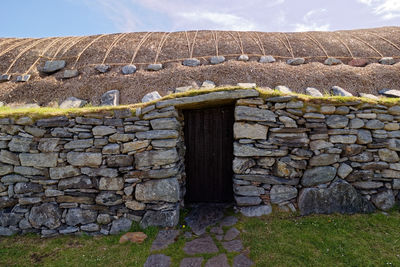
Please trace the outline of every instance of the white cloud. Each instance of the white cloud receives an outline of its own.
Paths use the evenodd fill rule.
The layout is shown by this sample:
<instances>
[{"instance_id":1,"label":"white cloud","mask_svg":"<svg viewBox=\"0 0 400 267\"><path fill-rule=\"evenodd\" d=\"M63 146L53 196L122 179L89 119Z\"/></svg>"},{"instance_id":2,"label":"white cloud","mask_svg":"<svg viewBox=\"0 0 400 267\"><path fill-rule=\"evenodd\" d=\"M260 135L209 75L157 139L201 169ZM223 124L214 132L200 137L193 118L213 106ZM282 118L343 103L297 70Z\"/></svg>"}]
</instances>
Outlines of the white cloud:
<instances>
[{"instance_id":1,"label":"white cloud","mask_svg":"<svg viewBox=\"0 0 400 267\"><path fill-rule=\"evenodd\" d=\"M385 20L390 20L395 18L400 17L400 1L398 0L357 0L358 2L366 5L372 9L372 13L380 17Z\"/></svg>"},{"instance_id":2,"label":"white cloud","mask_svg":"<svg viewBox=\"0 0 400 267\"><path fill-rule=\"evenodd\" d=\"M329 23L325 23L325 18L324 13L326 13L328 9L322 8L318 9L314 9L307 12L303 17L301 22L293 24L294 26L294 32L315 31L327 31L331 28Z\"/></svg>"},{"instance_id":3,"label":"white cloud","mask_svg":"<svg viewBox=\"0 0 400 267\"><path fill-rule=\"evenodd\" d=\"M94 0L96 1L88 0L84 0L84 2L88 7L98 9L113 23L118 31L125 32L129 32L137 30L137 25L138 27L139 22L136 18L135 14L133 12L129 7L129 3L125 1L101 0Z\"/></svg>"},{"instance_id":4,"label":"white cloud","mask_svg":"<svg viewBox=\"0 0 400 267\"><path fill-rule=\"evenodd\" d=\"M209 29L231 30L246 31L254 30L256 25L252 22L244 18L231 14L212 12L184 12L177 14L186 20L189 20L195 23L201 22L204 24L208 24L212 25Z\"/></svg>"}]
</instances>

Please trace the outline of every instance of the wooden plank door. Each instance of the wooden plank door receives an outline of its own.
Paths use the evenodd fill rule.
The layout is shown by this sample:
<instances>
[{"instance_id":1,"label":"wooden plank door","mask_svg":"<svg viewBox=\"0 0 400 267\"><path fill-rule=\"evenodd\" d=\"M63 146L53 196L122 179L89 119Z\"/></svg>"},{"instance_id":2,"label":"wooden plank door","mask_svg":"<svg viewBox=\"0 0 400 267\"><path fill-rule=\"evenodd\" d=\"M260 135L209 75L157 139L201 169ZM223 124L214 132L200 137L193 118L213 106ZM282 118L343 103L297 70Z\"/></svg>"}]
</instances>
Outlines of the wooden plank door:
<instances>
[{"instance_id":1,"label":"wooden plank door","mask_svg":"<svg viewBox=\"0 0 400 267\"><path fill-rule=\"evenodd\" d=\"M233 173L232 169L233 151L233 134L234 112L234 106L224 106L224 107L190 110L184 110L184 117L185 123L184 132L184 136L186 148L185 162L186 178L186 201L191 202L211 202L220 203L233 201L233 194L232 179Z\"/></svg>"}]
</instances>

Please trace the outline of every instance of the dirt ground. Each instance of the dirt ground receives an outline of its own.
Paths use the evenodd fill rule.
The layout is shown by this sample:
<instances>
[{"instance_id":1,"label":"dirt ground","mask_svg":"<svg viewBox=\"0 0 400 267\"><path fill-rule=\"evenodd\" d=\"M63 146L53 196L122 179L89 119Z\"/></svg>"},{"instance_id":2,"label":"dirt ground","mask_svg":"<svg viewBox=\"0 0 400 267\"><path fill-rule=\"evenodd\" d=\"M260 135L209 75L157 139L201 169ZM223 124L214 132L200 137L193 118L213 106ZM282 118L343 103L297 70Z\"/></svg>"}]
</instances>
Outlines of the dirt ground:
<instances>
[{"instance_id":1,"label":"dirt ground","mask_svg":"<svg viewBox=\"0 0 400 267\"><path fill-rule=\"evenodd\" d=\"M163 33L133 33L75 37L65 37L38 39L26 39L0 38L0 74L8 73L14 75L11 82L0 83L0 100L7 103L14 102L38 103L44 105L53 100L61 101L70 96L86 99L96 105L104 92L113 89L121 90L121 104L138 102L146 92L157 90L163 95L176 87L189 85L193 82L200 84L205 80L213 80L217 85L234 84L241 82L254 82L263 87L274 87L278 85L286 85L297 92L303 92L306 87L314 87L327 92L331 86L338 85L355 94L362 92L374 93L383 88L400 89L400 63L391 66L376 64L381 57L390 56L400 62L400 26L373 29L331 32L281 33L202 31ZM50 59L63 59L67 61L67 69L77 69L81 72L78 77L62 81L62 72L47 76L40 74L37 69ZM352 67L347 65L327 66L321 64L329 56L340 58L345 64L353 58L367 58L371 64L364 67ZM181 65L182 59L195 57L201 60L202 65L198 67L186 67ZM140 69L134 74L124 76L121 72L121 67L132 62ZM292 57L306 57L306 64L299 66L290 66L283 62ZM228 61L218 65L209 65L208 60L213 55L225 55ZM111 64L112 68L110 72L99 75L93 66L101 63ZM272 55L279 61L272 64L261 64L256 61L263 55ZM145 71L148 63L163 63L163 70L155 72ZM15 83L16 75L31 73L31 80L26 83ZM249 54L250 62L239 62L235 59L241 54Z\"/></svg>"}]
</instances>

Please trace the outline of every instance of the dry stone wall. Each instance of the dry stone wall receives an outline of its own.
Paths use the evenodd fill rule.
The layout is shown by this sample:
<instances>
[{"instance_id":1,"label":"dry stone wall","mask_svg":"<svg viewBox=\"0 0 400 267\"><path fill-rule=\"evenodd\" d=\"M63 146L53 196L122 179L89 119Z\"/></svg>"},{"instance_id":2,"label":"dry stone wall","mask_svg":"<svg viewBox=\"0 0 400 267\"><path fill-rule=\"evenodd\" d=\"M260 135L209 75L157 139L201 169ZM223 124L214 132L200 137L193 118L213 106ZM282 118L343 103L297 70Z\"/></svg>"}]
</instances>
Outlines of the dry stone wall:
<instances>
[{"instance_id":1,"label":"dry stone wall","mask_svg":"<svg viewBox=\"0 0 400 267\"><path fill-rule=\"evenodd\" d=\"M385 210L391 209L399 197L400 181L400 164L398 152L400 148L400 106L389 107L382 105L363 103L359 101L325 104L313 104L299 100L294 96L279 96L265 99L255 98L238 100L235 111L234 138L234 191L236 202L244 214L266 214L271 212L271 203L283 210L299 210L302 215L314 213L356 213L371 212L376 209Z\"/></svg>"},{"instance_id":2,"label":"dry stone wall","mask_svg":"<svg viewBox=\"0 0 400 267\"><path fill-rule=\"evenodd\" d=\"M131 110L118 110L102 114L91 114L87 116L55 117L34 121L27 117L16 119L5 118L0 120L0 150L0 235L10 235L16 233L36 232L44 236L83 232L90 234L113 234L129 229L133 221L137 221L144 227L149 225L172 226L177 225L182 194L183 157L181 123L177 110L173 107L157 109L153 105L142 112L141 118L133 115Z\"/></svg>"},{"instance_id":3,"label":"dry stone wall","mask_svg":"<svg viewBox=\"0 0 400 267\"><path fill-rule=\"evenodd\" d=\"M400 105L388 106L363 102L359 100L340 102L327 99L306 101L295 95L261 97L259 91L252 89L235 89L201 94L159 101L136 110L134 115L130 109L118 109L83 115L72 115L35 120L28 117L0 119L0 235L34 232L46 236L74 233L105 234L115 234L129 229L133 221L139 222L142 227L150 226L172 227L177 224L185 193L184 141L182 109L219 104L235 104L233 179L233 193L237 207L245 216L258 216L267 214L276 208L288 211L299 211L304 215L315 213L363 213L391 209L400 198Z\"/></svg>"}]
</instances>

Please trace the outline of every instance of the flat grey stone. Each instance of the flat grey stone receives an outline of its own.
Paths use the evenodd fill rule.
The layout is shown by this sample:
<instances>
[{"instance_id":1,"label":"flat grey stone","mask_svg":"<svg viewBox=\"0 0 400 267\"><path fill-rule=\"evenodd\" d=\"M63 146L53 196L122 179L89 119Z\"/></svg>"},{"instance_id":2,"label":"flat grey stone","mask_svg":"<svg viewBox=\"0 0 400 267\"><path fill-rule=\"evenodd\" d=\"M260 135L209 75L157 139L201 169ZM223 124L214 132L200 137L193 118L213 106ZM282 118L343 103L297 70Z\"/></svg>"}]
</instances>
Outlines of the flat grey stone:
<instances>
[{"instance_id":1,"label":"flat grey stone","mask_svg":"<svg viewBox=\"0 0 400 267\"><path fill-rule=\"evenodd\" d=\"M216 86L214 82L209 80L207 80L203 82L201 86L201 88L205 88L210 89L217 87Z\"/></svg>"},{"instance_id":2,"label":"flat grey stone","mask_svg":"<svg viewBox=\"0 0 400 267\"><path fill-rule=\"evenodd\" d=\"M293 59L288 59L287 62L288 65L300 65L305 63L305 59L303 58L291 58Z\"/></svg>"},{"instance_id":3,"label":"flat grey stone","mask_svg":"<svg viewBox=\"0 0 400 267\"><path fill-rule=\"evenodd\" d=\"M143 103L153 101L161 98L161 96L157 91L153 91L153 92L146 94L142 99L142 101Z\"/></svg>"},{"instance_id":4,"label":"flat grey stone","mask_svg":"<svg viewBox=\"0 0 400 267\"><path fill-rule=\"evenodd\" d=\"M345 128L348 124L349 120L346 116L338 115L332 115L327 117L326 124L331 128L335 128L333 129L340 128Z\"/></svg>"},{"instance_id":5,"label":"flat grey stone","mask_svg":"<svg viewBox=\"0 0 400 267\"><path fill-rule=\"evenodd\" d=\"M122 73L125 75L131 74L135 73L137 69L135 65L131 64L129 65L123 66L122 69Z\"/></svg>"},{"instance_id":6,"label":"flat grey stone","mask_svg":"<svg viewBox=\"0 0 400 267\"><path fill-rule=\"evenodd\" d=\"M4 227L0 226L0 236L11 236L18 233L18 229L13 227Z\"/></svg>"},{"instance_id":7,"label":"flat grey stone","mask_svg":"<svg viewBox=\"0 0 400 267\"><path fill-rule=\"evenodd\" d=\"M241 240L231 240L233 241L222 242L223 247L229 252L240 252L244 249L242 244Z\"/></svg>"},{"instance_id":8,"label":"flat grey stone","mask_svg":"<svg viewBox=\"0 0 400 267\"><path fill-rule=\"evenodd\" d=\"M235 256L233 260L233 267L249 267L254 265L254 262L252 261L247 257L243 254L238 254L240 255Z\"/></svg>"},{"instance_id":9,"label":"flat grey stone","mask_svg":"<svg viewBox=\"0 0 400 267\"><path fill-rule=\"evenodd\" d=\"M259 60L259 63L271 63L276 62L276 60L273 56L269 55L265 55L267 56L261 56Z\"/></svg>"},{"instance_id":10,"label":"flat grey stone","mask_svg":"<svg viewBox=\"0 0 400 267\"><path fill-rule=\"evenodd\" d=\"M331 166L324 166L322 167L316 167L311 169L307 169L304 173L304 174L301 180L301 184L304 186L313 186L331 181L335 178L336 172L336 168Z\"/></svg>"},{"instance_id":11,"label":"flat grey stone","mask_svg":"<svg viewBox=\"0 0 400 267\"><path fill-rule=\"evenodd\" d=\"M23 75L17 76L16 82L28 82L31 77L31 75L27 74L28 75Z\"/></svg>"},{"instance_id":12,"label":"flat grey stone","mask_svg":"<svg viewBox=\"0 0 400 267\"><path fill-rule=\"evenodd\" d=\"M222 235L224 232L222 228L220 227L213 227L210 229L210 233L212 233L218 235Z\"/></svg>"},{"instance_id":13,"label":"flat grey stone","mask_svg":"<svg viewBox=\"0 0 400 267\"><path fill-rule=\"evenodd\" d=\"M144 267L169 267L171 264L171 259L170 257L163 254L157 254L153 255L150 255L147 259L144 265Z\"/></svg>"},{"instance_id":14,"label":"flat grey stone","mask_svg":"<svg viewBox=\"0 0 400 267\"><path fill-rule=\"evenodd\" d=\"M200 267L202 266L203 258L201 257L196 257L192 258L185 258L181 260L179 267Z\"/></svg>"},{"instance_id":15,"label":"flat grey stone","mask_svg":"<svg viewBox=\"0 0 400 267\"><path fill-rule=\"evenodd\" d=\"M316 97L323 97L323 95L318 89L310 87L309 87L305 89L305 93L308 95Z\"/></svg>"},{"instance_id":16,"label":"flat grey stone","mask_svg":"<svg viewBox=\"0 0 400 267\"><path fill-rule=\"evenodd\" d=\"M100 65L96 65L95 68L98 72L103 73L104 73L108 72L111 68L111 66L110 65L102 64L98 64Z\"/></svg>"},{"instance_id":17,"label":"flat grey stone","mask_svg":"<svg viewBox=\"0 0 400 267\"><path fill-rule=\"evenodd\" d=\"M328 58L324 61L325 66L326 65L337 65L342 64L342 61L336 58L330 57Z\"/></svg>"},{"instance_id":18,"label":"flat grey stone","mask_svg":"<svg viewBox=\"0 0 400 267\"><path fill-rule=\"evenodd\" d=\"M306 215L315 213L320 214L343 213L353 214L354 213L372 213L375 209L372 203L361 196L354 187L345 181L339 179L332 183L329 187L324 189L320 188L305 188L300 191L298 202L301 215Z\"/></svg>"},{"instance_id":19,"label":"flat grey stone","mask_svg":"<svg viewBox=\"0 0 400 267\"><path fill-rule=\"evenodd\" d=\"M272 211L272 207L269 205L262 205L258 206L241 207L240 210L240 211L244 216L249 217L257 217L270 214Z\"/></svg>"},{"instance_id":20,"label":"flat grey stone","mask_svg":"<svg viewBox=\"0 0 400 267\"><path fill-rule=\"evenodd\" d=\"M0 75L0 83L2 82L6 82L10 81L12 76L7 74L2 74L4 75Z\"/></svg>"},{"instance_id":21,"label":"flat grey stone","mask_svg":"<svg viewBox=\"0 0 400 267\"><path fill-rule=\"evenodd\" d=\"M219 222L223 217L223 212L224 208L220 205L211 205L204 204L193 208L185 219L188 225L192 229L193 233L197 235L201 235L206 232L206 228Z\"/></svg>"},{"instance_id":22,"label":"flat grey stone","mask_svg":"<svg viewBox=\"0 0 400 267\"><path fill-rule=\"evenodd\" d=\"M227 256L225 254L222 254L215 256L209 259L205 265L205 267L229 267Z\"/></svg>"},{"instance_id":23,"label":"flat grey stone","mask_svg":"<svg viewBox=\"0 0 400 267\"><path fill-rule=\"evenodd\" d=\"M292 93L292 89L291 91L287 86L279 85L274 88L274 89L280 92L285 94L289 94Z\"/></svg>"},{"instance_id":24,"label":"flat grey stone","mask_svg":"<svg viewBox=\"0 0 400 267\"><path fill-rule=\"evenodd\" d=\"M54 61L46 61L44 66L40 71L47 74L51 74L56 72L62 69L66 66L66 61L62 60L56 60Z\"/></svg>"},{"instance_id":25,"label":"flat grey stone","mask_svg":"<svg viewBox=\"0 0 400 267\"><path fill-rule=\"evenodd\" d=\"M209 253L217 253L218 249L213 240L210 236L204 236L206 237L201 237L193 240L186 243L183 249L185 253L191 255Z\"/></svg>"},{"instance_id":26,"label":"flat grey stone","mask_svg":"<svg viewBox=\"0 0 400 267\"><path fill-rule=\"evenodd\" d=\"M147 70L150 71L158 71L162 69L163 67L163 65L159 63L157 64L150 64L147 66Z\"/></svg>"},{"instance_id":27,"label":"flat grey stone","mask_svg":"<svg viewBox=\"0 0 400 267\"><path fill-rule=\"evenodd\" d=\"M225 57L223 56L212 56L210 59L210 63L214 65L217 64L223 63L225 61Z\"/></svg>"},{"instance_id":28,"label":"flat grey stone","mask_svg":"<svg viewBox=\"0 0 400 267\"><path fill-rule=\"evenodd\" d=\"M234 239L239 236L240 232L239 230L234 227L230 229L226 232L226 233L224 237L225 242L226 241L230 241Z\"/></svg>"},{"instance_id":29,"label":"flat grey stone","mask_svg":"<svg viewBox=\"0 0 400 267\"><path fill-rule=\"evenodd\" d=\"M64 70L63 79L68 79L76 77L79 75L79 71L75 69L70 69L72 70Z\"/></svg>"},{"instance_id":30,"label":"flat grey stone","mask_svg":"<svg viewBox=\"0 0 400 267\"><path fill-rule=\"evenodd\" d=\"M387 190L374 195L373 194L372 201L377 208L382 210L386 211L390 209L394 206L395 202L395 197L392 190Z\"/></svg>"},{"instance_id":31,"label":"flat grey stone","mask_svg":"<svg viewBox=\"0 0 400 267\"><path fill-rule=\"evenodd\" d=\"M66 109L69 108L78 108L82 107L87 104L87 101L80 99L79 99L75 97L69 97L61 103L59 107L60 108Z\"/></svg>"},{"instance_id":32,"label":"flat grey stone","mask_svg":"<svg viewBox=\"0 0 400 267\"><path fill-rule=\"evenodd\" d=\"M119 90L110 90L103 94L101 98L101 106L119 106L120 94Z\"/></svg>"},{"instance_id":33,"label":"flat grey stone","mask_svg":"<svg viewBox=\"0 0 400 267\"><path fill-rule=\"evenodd\" d=\"M151 247L151 251L160 250L167 248L170 244L173 244L176 240L180 233L180 231L178 230L160 230L157 235L155 240L153 242Z\"/></svg>"},{"instance_id":34,"label":"flat grey stone","mask_svg":"<svg viewBox=\"0 0 400 267\"><path fill-rule=\"evenodd\" d=\"M270 195L271 203L278 204L284 202L285 202L294 198L297 197L297 191L296 187L285 185L275 185L271 188Z\"/></svg>"},{"instance_id":35,"label":"flat grey stone","mask_svg":"<svg viewBox=\"0 0 400 267\"><path fill-rule=\"evenodd\" d=\"M230 100L243 98L250 97L254 97L259 96L259 92L253 89L239 89L235 90L231 90L207 93L195 96L175 98L157 102L156 105L157 108L161 108L169 106L176 106L192 104L197 103L197 104L204 103L209 103L210 101L225 100ZM146 113L144 117L146 119L147 115L151 115Z\"/></svg>"},{"instance_id":36,"label":"flat grey stone","mask_svg":"<svg viewBox=\"0 0 400 267\"><path fill-rule=\"evenodd\" d=\"M380 61L377 61L381 64L386 65L392 65L396 63L396 62L393 57L384 57L378 60Z\"/></svg>"},{"instance_id":37,"label":"flat grey stone","mask_svg":"<svg viewBox=\"0 0 400 267\"><path fill-rule=\"evenodd\" d=\"M179 209L177 206L175 209L171 210L162 210L156 211L152 210L148 210L143 217L143 218L140 222L140 226L143 228L147 228L148 226L169 227L174 227L178 224L179 218Z\"/></svg>"},{"instance_id":38,"label":"flat grey stone","mask_svg":"<svg viewBox=\"0 0 400 267\"><path fill-rule=\"evenodd\" d=\"M194 67L200 65L200 60L199 60L196 58L188 58L190 59L185 59L182 64L185 66Z\"/></svg>"},{"instance_id":39,"label":"flat grey stone","mask_svg":"<svg viewBox=\"0 0 400 267\"><path fill-rule=\"evenodd\" d=\"M220 226L223 227L225 226L228 227L232 226L236 224L238 220L238 218L234 216L229 216L224 218L223 218L221 222L220 221Z\"/></svg>"},{"instance_id":40,"label":"flat grey stone","mask_svg":"<svg viewBox=\"0 0 400 267\"><path fill-rule=\"evenodd\" d=\"M110 234L117 234L121 232L129 231L131 227L133 221L127 218L119 218L121 219L114 220L111 227Z\"/></svg>"},{"instance_id":41,"label":"flat grey stone","mask_svg":"<svg viewBox=\"0 0 400 267\"><path fill-rule=\"evenodd\" d=\"M240 206L254 206L259 205L262 201L263 200L259 197L249 197L235 196L235 200L237 205Z\"/></svg>"},{"instance_id":42,"label":"flat grey stone","mask_svg":"<svg viewBox=\"0 0 400 267\"><path fill-rule=\"evenodd\" d=\"M174 149L164 150L158 150L146 151L138 153L135 154L135 164L137 168L139 168L149 166L161 166L163 165L175 163L178 159L178 154L176 148L172 148Z\"/></svg>"},{"instance_id":43,"label":"flat grey stone","mask_svg":"<svg viewBox=\"0 0 400 267\"><path fill-rule=\"evenodd\" d=\"M400 90L390 89L383 91L381 94L385 96L390 97L399 98L400 96Z\"/></svg>"},{"instance_id":44,"label":"flat grey stone","mask_svg":"<svg viewBox=\"0 0 400 267\"><path fill-rule=\"evenodd\" d=\"M22 166L41 167L54 167L57 165L58 155L57 153L42 153L34 154L26 153L22 153L18 155Z\"/></svg>"},{"instance_id":45,"label":"flat grey stone","mask_svg":"<svg viewBox=\"0 0 400 267\"><path fill-rule=\"evenodd\" d=\"M261 109L253 107L241 106L236 106L235 111L235 120L238 121L242 120L249 121L263 121L276 122L276 119L277 115L273 112L269 110Z\"/></svg>"},{"instance_id":46,"label":"flat grey stone","mask_svg":"<svg viewBox=\"0 0 400 267\"><path fill-rule=\"evenodd\" d=\"M363 97L376 100L380 100L378 99L380 98L372 94L363 93L359 93L360 97Z\"/></svg>"},{"instance_id":47,"label":"flat grey stone","mask_svg":"<svg viewBox=\"0 0 400 267\"><path fill-rule=\"evenodd\" d=\"M179 93L186 92L193 89L193 87L191 86L182 86L184 87L179 87L175 88L174 93Z\"/></svg>"},{"instance_id":48,"label":"flat grey stone","mask_svg":"<svg viewBox=\"0 0 400 267\"><path fill-rule=\"evenodd\" d=\"M248 61L249 60L249 56L244 54L243 54L239 56L237 60L240 61Z\"/></svg>"},{"instance_id":49,"label":"flat grey stone","mask_svg":"<svg viewBox=\"0 0 400 267\"><path fill-rule=\"evenodd\" d=\"M50 203L44 203L43 205L37 206L32 207L32 208L29 214L29 221L31 225L35 228L39 229L42 225L50 229L55 229L61 225L61 212L57 205Z\"/></svg>"},{"instance_id":50,"label":"flat grey stone","mask_svg":"<svg viewBox=\"0 0 400 267\"><path fill-rule=\"evenodd\" d=\"M335 96L353 96L353 95L342 88L338 86L333 86L331 89L331 94Z\"/></svg>"}]
</instances>

